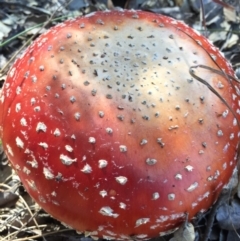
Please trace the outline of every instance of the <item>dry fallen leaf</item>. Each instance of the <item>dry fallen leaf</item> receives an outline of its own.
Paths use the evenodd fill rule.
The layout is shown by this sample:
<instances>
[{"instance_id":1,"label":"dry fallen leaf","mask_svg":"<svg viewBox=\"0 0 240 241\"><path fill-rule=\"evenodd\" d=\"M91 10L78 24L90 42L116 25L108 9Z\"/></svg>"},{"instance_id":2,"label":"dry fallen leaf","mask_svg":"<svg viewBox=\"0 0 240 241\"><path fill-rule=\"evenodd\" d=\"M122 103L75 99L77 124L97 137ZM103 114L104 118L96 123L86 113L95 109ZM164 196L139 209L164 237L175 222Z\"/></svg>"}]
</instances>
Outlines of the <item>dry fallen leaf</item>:
<instances>
[{"instance_id":1,"label":"dry fallen leaf","mask_svg":"<svg viewBox=\"0 0 240 241\"><path fill-rule=\"evenodd\" d=\"M221 206L219 208L217 212L216 218L218 222L218 223L222 229L231 230L235 230L240 228L240 202L238 199L234 199L231 203L230 205L226 203L225 203Z\"/></svg>"},{"instance_id":2,"label":"dry fallen leaf","mask_svg":"<svg viewBox=\"0 0 240 241\"><path fill-rule=\"evenodd\" d=\"M18 195L15 194L9 191L0 191L0 207L3 208L1 207L6 207L10 205L11 203L11 205L18 200Z\"/></svg>"},{"instance_id":3,"label":"dry fallen leaf","mask_svg":"<svg viewBox=\"0 0 240 241\"><path fill-rule=\"evenodd\" d=\"M187 222L185 223L174 233L174 237L169 240L171 241L193 241L195 240L195 236L194 225L193 227L192 223Z\"/></svg>"}]
</instances>

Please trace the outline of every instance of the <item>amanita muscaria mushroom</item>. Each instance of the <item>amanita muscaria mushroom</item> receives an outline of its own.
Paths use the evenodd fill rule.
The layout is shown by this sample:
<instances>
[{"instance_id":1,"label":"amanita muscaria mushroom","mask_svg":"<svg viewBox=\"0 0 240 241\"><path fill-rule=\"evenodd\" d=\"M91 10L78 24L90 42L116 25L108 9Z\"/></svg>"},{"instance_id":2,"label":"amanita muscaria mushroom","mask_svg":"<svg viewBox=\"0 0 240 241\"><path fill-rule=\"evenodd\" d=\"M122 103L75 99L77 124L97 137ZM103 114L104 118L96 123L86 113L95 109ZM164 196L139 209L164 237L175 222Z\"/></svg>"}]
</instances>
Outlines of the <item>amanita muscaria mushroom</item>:
<instances>
[{"instance_id":1,"label":"amanita muscaria mushroom","mask_svg":"<svg viewBox=\"0 0 240 241\"><path fill-rule=\"evenodd\" d=\"M40 206L53 216L80 232L85 232L91 236L117 240L126 240L131 238L142 240L161 235L180 226L184 221L187 213L190 220L198 213L208 209L216 200L222 188L229 180L236 165L239 130L236 117L240 112L239 85L228 76L234 76L234 72L230 65L218 50L205 38L183 23L162 15L138 11L109 11L95 13L59 24L40 36L13 65L2 90L0 108L1 139L7 155L29 193ZM224 102L204 84L193 76L203 79L223 97ZM209 66L207 68L199 67L191 68L197 65Z\"/></svg>"}]
</instances>

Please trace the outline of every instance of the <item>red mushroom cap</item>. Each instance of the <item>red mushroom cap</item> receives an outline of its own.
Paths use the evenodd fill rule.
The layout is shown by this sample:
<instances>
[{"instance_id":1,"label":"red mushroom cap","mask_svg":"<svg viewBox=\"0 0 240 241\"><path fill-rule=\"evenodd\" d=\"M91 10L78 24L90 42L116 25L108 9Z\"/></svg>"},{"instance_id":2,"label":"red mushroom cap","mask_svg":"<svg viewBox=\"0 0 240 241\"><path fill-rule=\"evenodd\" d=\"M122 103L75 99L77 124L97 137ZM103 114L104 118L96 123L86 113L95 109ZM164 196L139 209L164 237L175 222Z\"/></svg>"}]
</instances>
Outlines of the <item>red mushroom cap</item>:
<instances>
[{"instance_id":1,"label":"red mushroom cap","mask_svg":"<svg viewBox=\"0 0 240 241\"><path fill-rule=\"evenodd\" d=\"M40 36L15 63L10 70L1 94L0 111L1 140L7 155L29 193L39 205L56 218L77 230L95 237L118 240L135 239L142 240L157 236L174 229L183 222L186 212L192 218L199 212L206 210L215 202L222 188L228 181L236 165L239 130L235 116L239 114L239 86L228 75L234 76L234 71L218 50L205 38L183 23L162 15L138 11L109 11L95 13L59 24ZM204 65L220 72L198 67L194 69L194 74L204 80L214 88L237 114L233 114L223 101L190 73L191 66Z\"/></svg>"}]
</instances>

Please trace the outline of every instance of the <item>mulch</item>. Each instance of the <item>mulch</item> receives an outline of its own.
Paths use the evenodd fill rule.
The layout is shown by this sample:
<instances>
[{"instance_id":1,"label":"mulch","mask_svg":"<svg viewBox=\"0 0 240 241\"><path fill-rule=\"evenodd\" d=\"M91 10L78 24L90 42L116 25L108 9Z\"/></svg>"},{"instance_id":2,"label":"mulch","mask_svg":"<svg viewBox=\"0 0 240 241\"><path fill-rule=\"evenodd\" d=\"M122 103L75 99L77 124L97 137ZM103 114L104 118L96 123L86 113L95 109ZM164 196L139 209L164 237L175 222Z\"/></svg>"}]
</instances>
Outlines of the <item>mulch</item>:
<instances>
[{"instance_id":1,"label":"mulch","mask_svg":"<svg viewBox=\"0 0 240 241\"><path fill-rule=\"evenodd\" d=\"M67 19L83 15L99 10L113 9L114 7L132 9L138 9L163 14L183 21L209 38L222 52L231 63L236 72L237 77L240 78L240 5L239 0L227 0L223 1L217 0L104 0L74 0L70 1L64 0L20 0L16 1L0 0L0 88L3 84L8 70L16 57L20 55L29 44L33 40L47 29L52 26ZM3 151L0 146L0 240L4 241L9 240L15 241L19 240L58 241L91 241L91 238L77 233L51 217L40 208L30 197L26 192L18 177L12 169ZM206 213L196 217L193 221L195 229L195 241L226 241L231 241L240 240L240 191L238 185L238 173L236 172L231 181L231 184L226 188L215 205ZM150 241L160 241L169 240L173 236L169 235L164 237L158 237ZM190 241L185 239L175 241Z\"/></svg>"}]
</instances>

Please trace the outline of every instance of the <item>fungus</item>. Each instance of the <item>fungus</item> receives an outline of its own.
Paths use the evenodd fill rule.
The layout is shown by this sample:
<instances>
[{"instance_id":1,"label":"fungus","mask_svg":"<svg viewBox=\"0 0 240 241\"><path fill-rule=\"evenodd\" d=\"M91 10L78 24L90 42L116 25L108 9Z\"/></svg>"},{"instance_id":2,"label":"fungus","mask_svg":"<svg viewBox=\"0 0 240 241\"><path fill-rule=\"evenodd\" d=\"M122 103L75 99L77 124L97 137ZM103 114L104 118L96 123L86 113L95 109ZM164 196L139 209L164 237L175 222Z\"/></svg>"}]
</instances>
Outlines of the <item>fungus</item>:
<instances>
[{"instance_id":1,"label":"fungus","mask_svg":"<svg viewBox=\"0 0 240 241\"><path fill-rule=\"evenodd\" d=\"M185 212L190 220L199 212L207 209L216 201L222 188L229 180L236 165L239 130L235 116L225 103L204 84L192 76L198 76L216 90L234 111L239 115L239 85L226 76L234 76L234 71L219 51L205 38L183 23L168 17L147 12L125 10L99 12L75 19L56 26L40 36L12 66L2 90L0 100L0 136L6 153L28 192L37 203L51 215L80 232L85 232L95 237L119 240L127 240L133 238L145 240L176 229L185 221ZM190 69L195 64L210 67Z\"/></svg>"}]
</instances>

